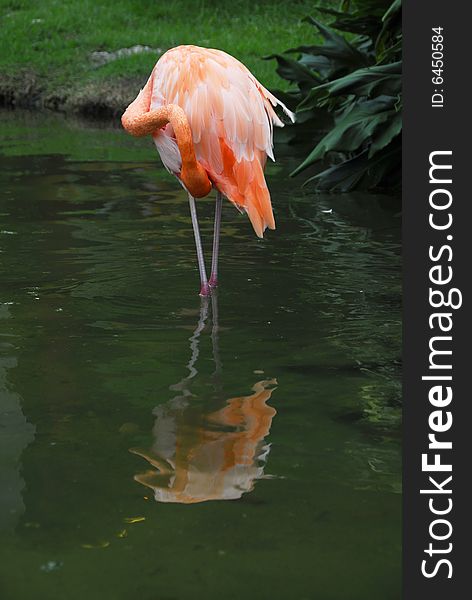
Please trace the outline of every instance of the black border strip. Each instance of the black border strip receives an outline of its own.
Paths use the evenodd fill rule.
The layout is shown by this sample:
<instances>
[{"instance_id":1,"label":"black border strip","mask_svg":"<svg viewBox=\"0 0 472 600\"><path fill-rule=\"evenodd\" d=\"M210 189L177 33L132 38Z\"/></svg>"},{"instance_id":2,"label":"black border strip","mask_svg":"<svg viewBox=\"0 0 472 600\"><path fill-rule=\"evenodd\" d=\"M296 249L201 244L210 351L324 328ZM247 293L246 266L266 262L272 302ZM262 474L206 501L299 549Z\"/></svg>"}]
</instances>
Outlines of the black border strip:
<instances>
[{"instance_id":1,"label":"black border strip","mask_svg":"<svg viewBox=\"0 0 472 600\"><path fill-rule=\"evenodd\" d=\"M472 453L471 385L467 380L471 350L468 337L472 332L469 309L471 268L470 263L472 234L470 177L472 164L469 165L472 104L469 99L471 22L464 13L467 3L431 0L424 2L405 0L403 6L404 57L403 170L404 328L404 452L403 597L408 600L462 599L469 594L467 583L470 549L467 543L471 528L468 512ZM433 27L443 27L443 83L436 85L432 82ZM441 290L445 293L456 287L462 295L462 308L432 307L429 298L430 288ZM452 449L428 450L428 434L432 433L430 415L438 409L442 413L432 418L433 427L446 426L449 418L453 419L451 428L435 435L437 440L452 441ZM429 390L435 385L451 386L453 397L449 404L433 406L429 398ZM423 472L421 460L424 453L428 454L427 462L432 463L439 452L441 464L451 464L453 471ZM433 170L433 184L429 178L430 156L433 151L451 151L450 155L434 155L433 161L452 165L452 170ZM429 317L436 312L451 313L452 327L448 333L439 331L439 319L434 317L430 328ZM434 213L432 218L445 223L449 212L453 218L450 228L436 231L429 223L429 213ZM432 341L434 349L452 350L452 354L430 356L430 338L441 335L453 338ZM421 489L436 489L429 476L452 493L420 494ZM431 275L443 279L453 271L450 283L432 284L430 277L430 268L440 265ZM453 202L447 210L431 209L430 193L434 202L446 204L450 194ZM443 106L432 106L432 95L436 90L444 96ZM452 568L445 562L438 566L436 575L428 578L422 574L422 568L431 575L440 559L449 560ZM452 369L430 369L430 358L438 365L452 364ZM452 376L452 380L422 380L422 376ZM450 513L433 515L430 509L444 510L450 506L449 498L452 502ZM452 254L446 248L435 261L429 255L431 245L434 258L439 255L442 247L450 246ZM451 535L447 523L430 524L440 518L451 523ZM444 540L432 540L430 526L433 533ZM431 542L434 553L426 553ZM444 317L442 323L445 327L449 319ZM452 481L442 484L450 475ZM456 304L460 296L453 294Z\"/></svg>"}]
</instances>

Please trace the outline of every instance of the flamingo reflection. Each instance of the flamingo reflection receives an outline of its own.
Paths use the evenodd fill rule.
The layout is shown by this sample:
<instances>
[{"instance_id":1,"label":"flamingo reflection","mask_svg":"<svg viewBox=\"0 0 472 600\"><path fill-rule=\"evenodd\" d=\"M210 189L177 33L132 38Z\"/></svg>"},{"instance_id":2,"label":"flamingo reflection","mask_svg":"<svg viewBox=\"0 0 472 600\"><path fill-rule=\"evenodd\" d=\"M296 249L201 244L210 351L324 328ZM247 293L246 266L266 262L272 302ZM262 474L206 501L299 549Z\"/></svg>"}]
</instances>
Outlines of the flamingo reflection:
<instances>
[{"instance_id":1,"label":"flamingo reflection","mask_svg":"<svg viewBox=\"0 0 472 600\"><path fill-rule=\"evenodd\" d=\"M276 410L267 404L275 388L276 380L270 379L259 381L253 385L251 394L226 400L222 408L215 410L204 409L191 393L190 384L198 374L196 367L199 354L199 338L205 326L209 311L208 299L203 298L197 327L190 338L191 357L187 366L188 375L172 388L180 393L166 403L155 408L153 412L156 418L153 430L154 442L149 450L131 448L131 452L145 458L153 468L135 476L135 480L153 490L156 501L189 504L212 500L224 500L237 499L254 488L255 481L262 478L270 446L266 440ZM215 364L215 389L221 394L218 381L221 370L218 348L217 295L212 296L212 347Z\"/></svg>"}]
</instances>

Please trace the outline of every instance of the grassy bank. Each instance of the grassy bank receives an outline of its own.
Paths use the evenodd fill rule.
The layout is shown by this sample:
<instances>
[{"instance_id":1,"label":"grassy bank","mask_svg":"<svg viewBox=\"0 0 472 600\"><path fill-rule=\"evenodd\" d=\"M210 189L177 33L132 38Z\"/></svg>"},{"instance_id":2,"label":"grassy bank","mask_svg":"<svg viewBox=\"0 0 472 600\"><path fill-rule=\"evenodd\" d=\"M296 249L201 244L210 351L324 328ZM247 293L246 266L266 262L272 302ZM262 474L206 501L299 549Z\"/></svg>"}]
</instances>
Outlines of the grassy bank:
<instances>
[{"instance_id":1,"label":"grassy bank","mask_svg":"<svg viewBox=\"0 0 472 600\"><path fill-rule=\"evenodd\" d=\"M107 116L118 113L133 97L148 75L160 53L173 46L189 43L223 49L234 55L247 65L264 84L271 88L284 87L282 80L276 75L274 61L263 61L262 56L282 51L289 47L313 40L313 29L299 20L313 10L313 2L304 0L287 3L280 0L253 1L249 0L209 1L176 0L165 2L154 0L21 0L0 0L0 105L37 106ZM115 58L96 52L113 52L136 45L148 46L152 51Z\"/></svg>"}]
</instances>

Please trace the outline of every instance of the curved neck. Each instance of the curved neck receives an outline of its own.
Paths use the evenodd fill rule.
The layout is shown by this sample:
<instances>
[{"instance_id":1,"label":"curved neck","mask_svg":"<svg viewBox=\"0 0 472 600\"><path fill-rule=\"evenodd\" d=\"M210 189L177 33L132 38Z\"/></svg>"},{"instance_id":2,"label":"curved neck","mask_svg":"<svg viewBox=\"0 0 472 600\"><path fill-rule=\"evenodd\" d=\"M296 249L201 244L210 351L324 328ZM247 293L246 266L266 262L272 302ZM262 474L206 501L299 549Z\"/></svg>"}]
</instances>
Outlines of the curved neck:
<instances>
[{"instance_id":1,"label":"curved neck","mask_svg":"<svg viewBox=\"0 0 472 600\"><path fill-rule=\"evenodd\" d=\"M127 108L121 119L124 129L133 136L140 137L151 134L164 127L169 123L172 125L182 160L182 165L180 177L189 193L195 197L204 197L210 192L212 185L205 170L196 159L192 136L188 120L182 108L175 104L162 106L154 110L150 110L153 78L152 74L146 85L140 92L137 97Z\"/></svg>"}]
</instances>

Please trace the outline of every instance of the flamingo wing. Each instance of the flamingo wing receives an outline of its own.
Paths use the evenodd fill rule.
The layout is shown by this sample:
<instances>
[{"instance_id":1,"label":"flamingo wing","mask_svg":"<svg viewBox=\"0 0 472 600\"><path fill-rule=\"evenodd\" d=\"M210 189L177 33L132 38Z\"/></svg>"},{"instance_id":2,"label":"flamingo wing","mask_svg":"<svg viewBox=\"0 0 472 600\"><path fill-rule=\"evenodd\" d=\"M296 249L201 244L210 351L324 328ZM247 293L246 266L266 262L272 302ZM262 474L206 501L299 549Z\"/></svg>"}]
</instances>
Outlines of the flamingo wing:
<instances>
[{"instance_id":1,"label":"flamingo wing","mask_svg":"<svg viewBox=\"0 0 472 600\"><path fill-rule=\"evenodd\" d=\"M275 228L270 198L263 172L267 155L273 160L273 126L284 126L273 109L278 104L293 121L293 115L282 103L260 84L245 66L234 58L222 51L191 46L180 46L165 53L156 64L153 74L151 109L167 104L177 104L184 110L189 121L197 158L215 185L238 209L246 211L257 235L261 238L266 227ZM180 171L180 157L171 126L167 126L153 137L165 166L177 176Z\"/></svg>"}]
</instances>

